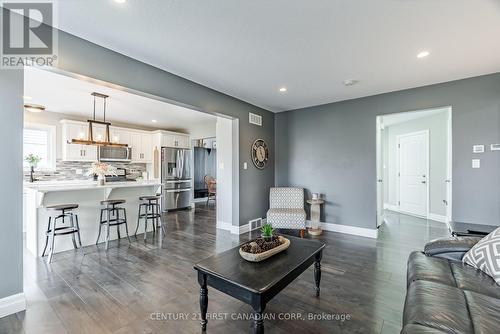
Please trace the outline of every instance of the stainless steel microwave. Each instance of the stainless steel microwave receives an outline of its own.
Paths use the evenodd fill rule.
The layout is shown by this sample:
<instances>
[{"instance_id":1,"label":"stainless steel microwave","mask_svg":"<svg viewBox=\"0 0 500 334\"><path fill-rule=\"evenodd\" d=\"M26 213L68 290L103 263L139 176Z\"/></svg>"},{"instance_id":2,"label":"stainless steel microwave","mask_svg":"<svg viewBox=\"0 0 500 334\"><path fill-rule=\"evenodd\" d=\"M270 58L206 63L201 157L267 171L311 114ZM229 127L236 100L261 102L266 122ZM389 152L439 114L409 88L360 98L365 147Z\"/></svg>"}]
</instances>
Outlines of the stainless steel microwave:
<instances>
[{"instance_id":1,"label":"stainless steel microwave","mask_svg":"<svg viewBox=\"0 0 500 334\"><path fill-rule=\"evenodd\" d=\"M102 146L98 146L98 161L108 162L119 161L126 162L130 162L132 159L132 148L128 147L124 147Z\"/></svg>"}]
</instances>

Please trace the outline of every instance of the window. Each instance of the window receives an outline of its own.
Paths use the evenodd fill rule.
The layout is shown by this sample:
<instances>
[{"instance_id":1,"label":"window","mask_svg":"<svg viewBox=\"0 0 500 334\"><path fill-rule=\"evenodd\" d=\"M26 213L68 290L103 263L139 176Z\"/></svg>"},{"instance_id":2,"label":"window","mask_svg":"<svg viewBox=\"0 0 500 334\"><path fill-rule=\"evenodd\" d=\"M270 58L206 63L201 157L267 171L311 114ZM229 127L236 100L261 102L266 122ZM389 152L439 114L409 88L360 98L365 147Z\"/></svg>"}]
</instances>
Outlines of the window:
<instances>
[{"instance_id":1,"label":"window","mask_svg":"<svg viewBox=\"0 0 500 334\"><path fill-rule=\"evenodd\" d=\"M39 170L55 170L55 128L54 126L38 124L25 124L23 135L23 165L25 169L29 169L29 166L24 159L27 155L32 154L39 156L41 160L37 168Z\"/></svg>"}]
</instances>

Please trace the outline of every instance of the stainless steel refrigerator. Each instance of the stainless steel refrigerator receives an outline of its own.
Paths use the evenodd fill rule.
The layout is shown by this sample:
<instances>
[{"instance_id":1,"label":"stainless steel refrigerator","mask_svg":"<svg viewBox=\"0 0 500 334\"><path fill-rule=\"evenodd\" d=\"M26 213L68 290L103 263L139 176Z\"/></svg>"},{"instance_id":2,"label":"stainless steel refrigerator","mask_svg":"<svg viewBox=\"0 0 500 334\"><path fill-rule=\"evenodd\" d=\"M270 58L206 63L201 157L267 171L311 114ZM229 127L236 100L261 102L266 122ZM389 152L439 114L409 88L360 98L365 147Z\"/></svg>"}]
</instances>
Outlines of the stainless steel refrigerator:
<instances>
[{"instance_id":1,"label":"stainless steel refrigerator","mask_svg":"<svg viewBox=\"0 0 500 334\"><path fill-rule=\"evenodd\" d=\"M162 209L165 211L183 208L190 207L192 195L192 157L191 150L187 149L166 148L164 147L161 152L161 156L162 198Z\"/></svg>"}]
</instances>

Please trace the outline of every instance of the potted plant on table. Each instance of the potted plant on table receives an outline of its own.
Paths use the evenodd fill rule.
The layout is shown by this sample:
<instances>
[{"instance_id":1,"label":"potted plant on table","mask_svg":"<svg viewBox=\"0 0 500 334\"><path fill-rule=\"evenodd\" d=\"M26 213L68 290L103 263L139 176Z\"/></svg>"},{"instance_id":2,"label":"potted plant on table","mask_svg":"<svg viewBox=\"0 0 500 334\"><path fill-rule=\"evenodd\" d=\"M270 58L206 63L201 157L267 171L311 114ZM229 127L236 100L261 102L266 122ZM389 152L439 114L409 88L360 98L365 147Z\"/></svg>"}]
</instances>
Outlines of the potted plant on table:
<instances>
[{"instance_id":1,"label":"potted plant on table","mask_svg":"<svg viewBox=\"0 0 500 334\"><path fill-rule=\"evenodd\" d=\"M30 182L33 182L37 180L34 177L34 171L38 164L42 159L37 155L32 154L28 154L25 158L25 160L28 164L30 167Z\"/></svg>"},{"instance_id":2,"label":"potted plant on table","mask_svg":"<svg viewBox=\"0 0 500 334\"><path fill-rule=\"evenodd\" d=\"M116 168L108 164L99 162L93 162L90 168L87 173L87 176L92 176L97 175L97 179L99 183L99 185L104 185L106 178L105 180L106 175L111 176L117 176L117 172Z\"/></svg>"},{"instance_id":3,"label":"potted plant on table","mask_svg":"<svg viewBox=\"0 0 500 334\"><path fill-rule=\"evenodd\" d=\"M261 236L264 240L268 242L272 241L274 229L270 223L265 223L267 224L262 225L261 230Z\"/></svg>"}]
</instances>

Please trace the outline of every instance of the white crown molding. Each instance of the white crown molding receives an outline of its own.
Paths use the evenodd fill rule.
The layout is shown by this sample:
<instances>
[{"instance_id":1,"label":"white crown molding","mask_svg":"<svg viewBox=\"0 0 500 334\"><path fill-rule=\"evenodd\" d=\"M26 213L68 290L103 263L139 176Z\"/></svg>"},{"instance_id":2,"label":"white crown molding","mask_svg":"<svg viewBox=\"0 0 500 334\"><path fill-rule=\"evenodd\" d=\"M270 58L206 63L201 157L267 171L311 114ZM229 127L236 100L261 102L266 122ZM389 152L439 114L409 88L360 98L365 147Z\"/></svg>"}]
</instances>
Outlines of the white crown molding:
<instances>
[{"instance_id":1,"label":"white crown molding","mask_svg":"<svg viewBox=\"0 0 500 334\"><path fill-rule=\"evenodd\" d=\"M24 293L21 293L13 295L0 299L0 318L16 313L22 311L26 309L26 301Z\"/></svg>"}]
</instances>

